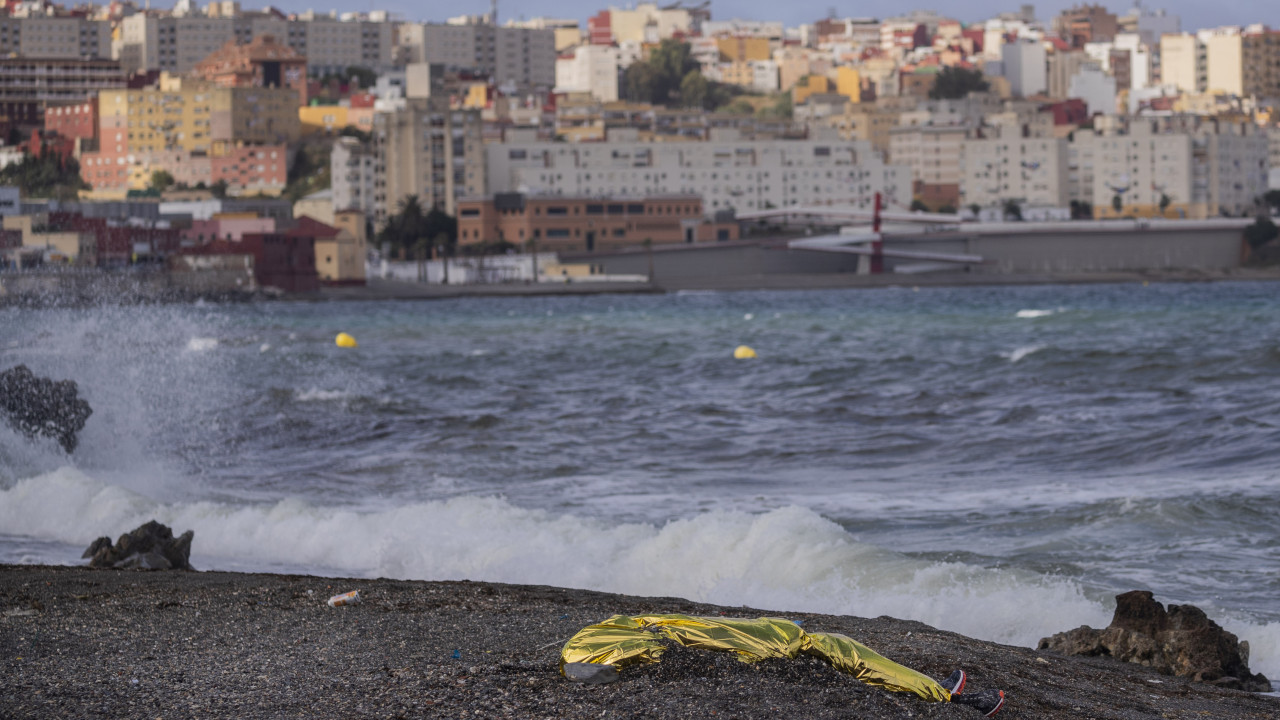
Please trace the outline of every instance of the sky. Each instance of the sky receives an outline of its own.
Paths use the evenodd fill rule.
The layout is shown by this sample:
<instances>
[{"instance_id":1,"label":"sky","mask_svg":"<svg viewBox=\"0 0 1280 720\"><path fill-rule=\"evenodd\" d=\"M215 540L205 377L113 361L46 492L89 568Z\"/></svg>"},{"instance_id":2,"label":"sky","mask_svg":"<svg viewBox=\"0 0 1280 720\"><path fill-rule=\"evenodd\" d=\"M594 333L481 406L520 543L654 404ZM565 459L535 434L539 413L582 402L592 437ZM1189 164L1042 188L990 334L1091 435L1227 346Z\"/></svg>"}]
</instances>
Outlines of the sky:
<instances>
[{"instance_id":1,"label":"sky","mask_svg":"<svg viewBox=\"0 0 1280 720\"><path fill-rule=\"evenodd\" d=\"M782 21L789 26L810 22L828 15L833 7L838 17L891 17L913 8L932 9L968 22L989 18L1000 12L1017 11L1019 0L969 0L965 2L926 0L905 3L900 0L865 0L854 3L831 0L795 0L780 3L776 0L711 0L712 19L721 20L739 18ZM1227 24L1245 25L1260 22L1280 29L1280 3L1273 0L1147 0L1143 5L1181 16L1184 31ZM296 11L312 8L318 11L385 9L402 15L405 19L423 21L442 21L452 16L483 13L489 10L489 0L363 0L343 5L323 5L324 0L277 0L274 4L282 9ZM542 16L577 19L585 23L587 17L612 5L625 8L635 3L624 0L499 0L499 20ZM1054 0L1034 3L1038 18L1044 21L1066 8L1084 1ZM1088 0L1102 4L1118 15L1126 14L1132 6L1131 0ZM244 7L254 6L252 0L245 0ZM675 0L655 0L661 5ZM685 0L685 4L696 4L697 0Z\"/></svg>"}]
</instances>

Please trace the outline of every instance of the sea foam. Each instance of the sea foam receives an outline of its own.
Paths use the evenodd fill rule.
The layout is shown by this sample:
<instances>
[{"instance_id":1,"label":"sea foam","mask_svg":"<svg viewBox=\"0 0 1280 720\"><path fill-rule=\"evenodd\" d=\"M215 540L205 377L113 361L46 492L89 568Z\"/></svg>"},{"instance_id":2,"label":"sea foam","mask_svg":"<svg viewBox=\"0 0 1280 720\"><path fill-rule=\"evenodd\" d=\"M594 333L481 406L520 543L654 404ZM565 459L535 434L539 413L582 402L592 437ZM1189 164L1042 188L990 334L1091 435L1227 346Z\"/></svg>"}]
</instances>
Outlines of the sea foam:
<instances>
[{"instance_id":1,"label":"sea foam","mask_svg":"<svg viewBox=\"0 0 1280 720\"><path fill-rule=\"evenodd\" d=\"M164 503L94 478L72 468L61 468L0 490L0 527L5 532L82 548L98 535L115 537L152 518L181 531L195 530L192 563L202 569L286 568L322 574L433 580L463 579L562 586L650 596L677 596L716 604L873 617L891 615L998 642L1031 646L1041 637L1084 624L1101 627L1110 621L1108 598L1091 595L1071 580L948 562L922 560L856 540L840 526L807 509L792 506L763 513L716 511L659 525L621 524L516 507L501 498L472 496L379 509L321 507L294 499L265 504L237 505L207 501ZM1280 626L1232 617L1227 626L1252 643L1254 670L1276 675L1280 667Z\"/></svg>"}]
</instances>

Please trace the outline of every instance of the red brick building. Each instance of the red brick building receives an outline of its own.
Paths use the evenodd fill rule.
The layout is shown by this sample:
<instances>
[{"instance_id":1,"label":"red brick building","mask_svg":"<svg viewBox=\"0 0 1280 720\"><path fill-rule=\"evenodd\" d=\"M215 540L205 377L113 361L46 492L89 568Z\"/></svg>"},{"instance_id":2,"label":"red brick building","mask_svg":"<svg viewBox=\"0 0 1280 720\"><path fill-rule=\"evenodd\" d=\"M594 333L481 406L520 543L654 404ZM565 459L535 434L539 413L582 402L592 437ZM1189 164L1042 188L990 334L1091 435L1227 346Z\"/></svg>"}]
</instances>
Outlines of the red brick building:
<instances>
[{"instance_id":1,"label":"red brick building","mask_svg":"<svg viewBox=\"0 0 1280 720\"><path fill-rule=\"evenodd\" d=\"M45 109L44 130L68 139L97 139L99 126L98 117L98 99L94 97L82 102L50 106Z\"/></svg>"},{"instance_id":2,"label":"red brick building","mask_svg":"<svg viewBox=\"0 0 1280 720\"><path fill-rule=\"evenodd\" d=\"M273 35L259 35L243 46L232 39L193 68L196 75L224 87L287 87L296 89L299 93L299 105L305 105L308 100L307 60L289 45L279 42Z\"/></svg>"},{"instance_id":3,"label":"red brick building","mask_svg":"<svg viewBox=\"0 0 1280 720\"><path fill-rule=\"evenodd\" d=\"M458 242L463 245L506 242L519 246L535 244L540 251L594 251L642 245L647 241L656 244L726 241L738 239L738 226L734 222L712 223L704 217L702 200L699 196L679 195L639 198L600 198L545 196L527 196L517 193L502 193L489 198L459 200L458 205Z\"/></svg>"},{"instance_id":4,"label":"red brick building","mask_svg":"<svg viewBox=\"0 0 1280 720\"><path fill-rule=\"evenodd\" d=\"M246 233L240 241L216 240L197 247L184 249L182 253L192 255L250 255L253 259L255 280L260 287L274 287L291 293L306 293L318 290L319 282L315 261L314 237L279 233Z\"/></svg>"}]
</instances>

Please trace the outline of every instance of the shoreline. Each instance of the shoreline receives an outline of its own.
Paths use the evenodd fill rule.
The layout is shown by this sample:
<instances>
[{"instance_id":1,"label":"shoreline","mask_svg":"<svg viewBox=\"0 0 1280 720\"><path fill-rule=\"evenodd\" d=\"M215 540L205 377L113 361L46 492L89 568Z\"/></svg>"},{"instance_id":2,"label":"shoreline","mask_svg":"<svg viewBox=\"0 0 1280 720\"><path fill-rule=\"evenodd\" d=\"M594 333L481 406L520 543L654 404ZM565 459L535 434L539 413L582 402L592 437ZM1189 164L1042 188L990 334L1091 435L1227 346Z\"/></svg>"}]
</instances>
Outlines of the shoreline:
<instances>
[{"instance_id":1,"label":"shoreline","mask_svg":"<svg viewBox=\"0 0 1280 720\"><path fill-rule=\"evenodd\" d=\"M862 275L834 273L730 275L684 278L655 283L627 283L584 281L563 283L468 285L438 285L371 278L367 286L323 287L316 296L289 295L285 299L304 301L383 300L431 300L473 297L521 297L610 294L666 294L682 292L715 292L948 287L988 287L1046 285L1186 283L1247 281L1280 281L1280 266L1261 268L1242 268L1229 271L1190 270L1182 271L1147 271L1092 273L1052 273L1001 275L955 273Z\"/></svg>"},{"instance_id":2,"label":"shoreline","mask_svg":"<svg viewBox=\"0 0 1280 720\"><path fill-rule=\"evenodd\" d=\"M1001 718L1273 718L1280 714L1280 698L1194 683L1105 658L1076 658L968 638L911 621L718 606L671 598L625 596L584 590L465 581L412 581L220 572L130 571L54 566L0 565L0 664L0 703L11 718L78 717L286 717L681 718L717 715L741 718L979 718L975 710L870 688L812 658L745 665L722 653L673 649L659 664L626 669L617 683L590 687L567 682L557 672L560 645L579 629L614 614L675 613L753 617L769 615L804 621L805 629L845 633L898 662L940 679L959 666L969 673L971 691L996 686L1009 697ZM328 597L358 588L365 601L353 607L328 608Z\"/></svg>"},{"instance_id":3,"label":"shoreline","mask_svg":"<svg viewBox=\"0 0 1280 720\"><path fill-rule=\"evenodd\" d=\"M315 293L287 293L269 289L250 292L188 292L168 291L151 293L135 286L122 290L111 285L112 275L102 274L103 290L68 289L65 293L43 284L39 292L4 291L4 277L0 274L0 307L87 307L106 302L123 305L265 302L282 300L300 302L426 300L491 297L546 297L615 294L669 294L683 292L726 292L881 289L887 288L916 289L930 287L990 287L1047 285L1128 284L1280 281L1280 265L1222 270L1164 270L1082 273L986 274L950 273L860 275L849 273L797 273L731 274L683 277L655 282L616 282L585 280L565 282L444 285L371 278L367 285L345 285L323 286Z\"/></svg>"}]
</instances>

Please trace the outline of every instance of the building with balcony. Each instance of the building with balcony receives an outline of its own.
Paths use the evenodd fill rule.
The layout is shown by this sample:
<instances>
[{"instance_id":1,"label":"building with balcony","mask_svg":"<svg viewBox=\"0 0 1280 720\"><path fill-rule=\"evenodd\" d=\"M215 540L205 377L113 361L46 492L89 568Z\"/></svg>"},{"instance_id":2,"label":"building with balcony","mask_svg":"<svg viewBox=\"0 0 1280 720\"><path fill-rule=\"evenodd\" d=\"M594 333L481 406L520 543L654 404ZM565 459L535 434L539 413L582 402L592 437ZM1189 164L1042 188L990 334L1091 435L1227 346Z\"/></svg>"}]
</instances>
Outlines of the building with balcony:
<instances>
[{"instance_id":1,"label":"building with balcony","mask_svg":"<svg viewBox=\"0 0 1280 720\"><path fill-rule=\"evenodd\" d=\"M7 118L10 125L24 131L41 128L45 120L45 110L50 106L73 105L94 98L100 91L124 88L128 82L119 63L113 60L95 59L53 59L2 57L0 61L0 117Z\"/></svg>"},{"instance_id":2,"label":"building with balcony","mask_svg":"<svg viewBox=\"0 0 1280 720\"><path fill-rule=\"evenodd\" d=\"M505 142L486 145L489 189L494 193L522 191L531 195L640 197L673 193L702 197L704 213L728 210L743 212L800 205L830 204L872 207L876 193L882 193L888 204L906 207L911 203L911 170L906 167L886 164L867 142L839 140L713 140L697 142L635 142L635 133L618 132L605 142L573 143L539 141L534 134L523 130L508 132Z\"/></svg>"}]
</instances>

